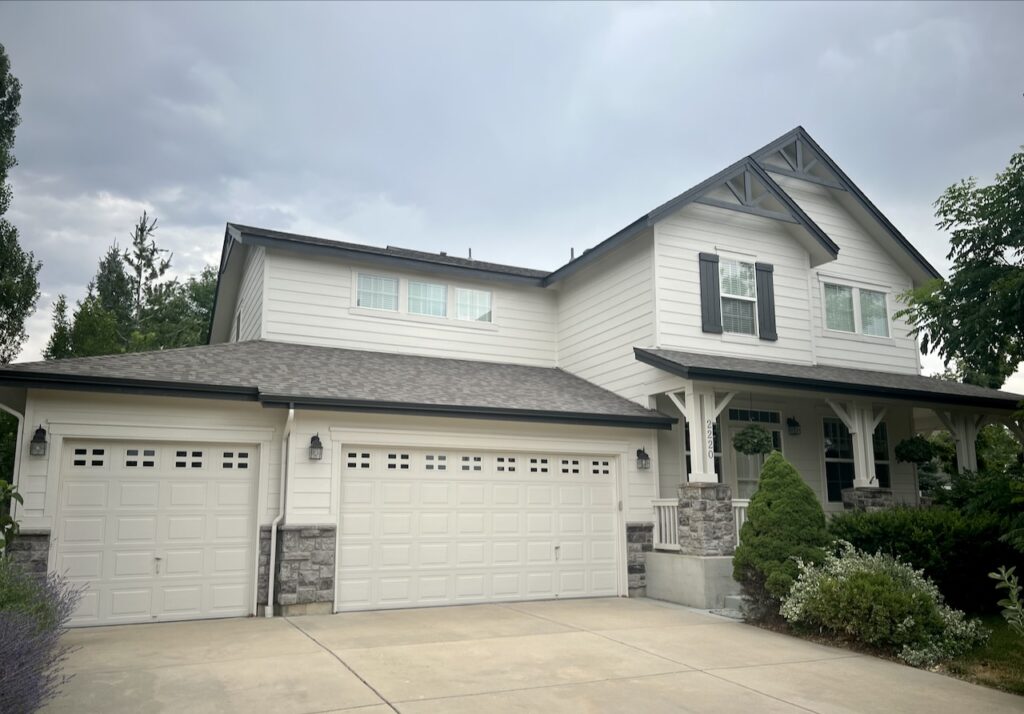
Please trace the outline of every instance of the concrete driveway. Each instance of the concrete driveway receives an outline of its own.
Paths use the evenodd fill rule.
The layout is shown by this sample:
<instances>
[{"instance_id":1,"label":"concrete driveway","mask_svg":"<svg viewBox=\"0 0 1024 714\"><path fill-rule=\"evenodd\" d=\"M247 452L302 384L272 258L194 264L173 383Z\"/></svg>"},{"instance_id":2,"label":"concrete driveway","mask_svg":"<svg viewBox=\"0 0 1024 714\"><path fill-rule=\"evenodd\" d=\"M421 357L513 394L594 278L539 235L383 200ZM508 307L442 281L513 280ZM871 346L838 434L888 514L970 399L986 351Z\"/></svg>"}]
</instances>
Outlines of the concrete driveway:
<instances>
[{"instance_id":1,"label":"concrete driveway","mask_svg":"<svg viewBox=\"0 0 1024 714\"><path fill-rule=\"evenodd\" d=\"M671 712L945 712L1024 712L1024 699L873 658L813 644L684 608L651 600L595 599L359 613L286 619L243 619L82 629L69 633L69 642L80 647L66 665L75 674L49 712L271 712L275 714L347 711L368 714L391 712Z\"/></svg>"}]
</instances>

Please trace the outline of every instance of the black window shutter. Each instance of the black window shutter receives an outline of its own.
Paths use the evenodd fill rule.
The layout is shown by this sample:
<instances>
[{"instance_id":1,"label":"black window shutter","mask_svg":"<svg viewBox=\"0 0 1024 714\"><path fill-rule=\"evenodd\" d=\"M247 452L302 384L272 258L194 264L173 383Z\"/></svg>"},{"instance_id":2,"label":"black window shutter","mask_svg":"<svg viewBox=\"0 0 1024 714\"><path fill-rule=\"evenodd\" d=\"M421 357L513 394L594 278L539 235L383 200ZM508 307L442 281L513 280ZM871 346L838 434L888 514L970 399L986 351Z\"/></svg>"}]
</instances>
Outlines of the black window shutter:
<instances>
[{"instance_id":1,"label":"black window shutter","mask_svg":"<svg viewBox=\"0 0 1024 714\"><path fill-rule=\"evenodd\" d=\"M723 333L722 322L719 277L719 257L715 254L699 253L699 269L701 304L702 328L704 332L717 333Z\"/></svg>"},{"instance_id":2,"label":"black window shutter","mask_svg":"<svg viewBox=\"0 0 1024 714\"><path fill-rule=\"evenodd\" d=\"M760 339L774 341L778 339L776 327L776 321L773 278L773 265L765 263L755 263L757 306L758 330Z\"/></svg>"}]
</instances>

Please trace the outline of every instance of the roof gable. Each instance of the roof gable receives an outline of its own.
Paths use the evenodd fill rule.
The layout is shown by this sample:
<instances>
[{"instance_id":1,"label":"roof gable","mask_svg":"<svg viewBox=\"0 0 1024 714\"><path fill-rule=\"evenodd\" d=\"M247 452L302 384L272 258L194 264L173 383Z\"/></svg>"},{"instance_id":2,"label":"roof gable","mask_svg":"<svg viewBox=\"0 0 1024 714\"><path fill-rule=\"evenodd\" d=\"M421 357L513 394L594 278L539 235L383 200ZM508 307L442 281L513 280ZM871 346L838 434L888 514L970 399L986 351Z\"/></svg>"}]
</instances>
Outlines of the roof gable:
<instances>
[{"instance_id":1,"label":"roof gable","mask_svg":"<svg viewBox=\"0 0 1024 714\"><path fill-rule=\"evenodd\" d=\"M873 229L872 234L913 278L915 285L942 276L866 196L835 162L802 127L798 126L755 152L752 157L767 172L808 181L831 189L839 203L854 215L864 218Z\"/></svg>"}]
</instances>

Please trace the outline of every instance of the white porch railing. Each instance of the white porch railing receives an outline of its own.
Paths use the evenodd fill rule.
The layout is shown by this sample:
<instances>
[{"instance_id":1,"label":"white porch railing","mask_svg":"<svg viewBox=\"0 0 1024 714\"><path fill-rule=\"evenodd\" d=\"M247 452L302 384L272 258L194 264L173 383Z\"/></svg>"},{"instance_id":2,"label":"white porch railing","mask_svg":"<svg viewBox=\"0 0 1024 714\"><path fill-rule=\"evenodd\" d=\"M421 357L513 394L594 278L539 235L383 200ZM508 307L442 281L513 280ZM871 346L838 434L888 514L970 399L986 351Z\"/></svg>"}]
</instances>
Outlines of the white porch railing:
<instances>
[{"instance_id":1,"label":"white porch railing","mask_svg":"<svg viewBox=\"0 0 1024 714\"><path fill-rule=\"evenodd\" d=\"M654 499L653 503L655 515L654 524L653 546L655 550L672 551L679 551L678 534L678 499Z\"/></svg>"},{"instance_id":2,"label":"white porch railing","mask_svg":"<svg viewBox=\"0 0 1024 714\"><path fill-rule=\"evenodd\" d=\"M736 544L739 545L740 541L740 531L747 518L747 510L751 499L732 499L732 504L735 526Z\"/></svg>"}]
</instances>

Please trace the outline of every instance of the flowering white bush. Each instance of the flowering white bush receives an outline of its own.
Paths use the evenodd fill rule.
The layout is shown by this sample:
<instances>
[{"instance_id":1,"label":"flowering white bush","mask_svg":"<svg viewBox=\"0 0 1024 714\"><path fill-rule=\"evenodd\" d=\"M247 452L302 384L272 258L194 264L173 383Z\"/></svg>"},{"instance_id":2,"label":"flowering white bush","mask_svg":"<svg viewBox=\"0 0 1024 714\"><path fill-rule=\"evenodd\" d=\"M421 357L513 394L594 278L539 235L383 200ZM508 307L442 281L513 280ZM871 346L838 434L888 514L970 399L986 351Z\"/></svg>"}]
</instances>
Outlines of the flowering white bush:
<instances>
[{"instance_id":1,"label":"flowering white bush","mask_svg":"<svg viewBox=\"0 0 1024 714\"><path fill-rule=\"evenodd\" d=\"M782 617L795 626L854 640L892 652L909 665L927 667L959 655L984 642L989 634L978 621L966 618L963 612L948 607L936 586L921 571L886 554L869 554L859 551L847 542L841 542L838 554L828 556L821 566L799 562L799 575L781 609Z\"/></svg>"}]
</instances>

